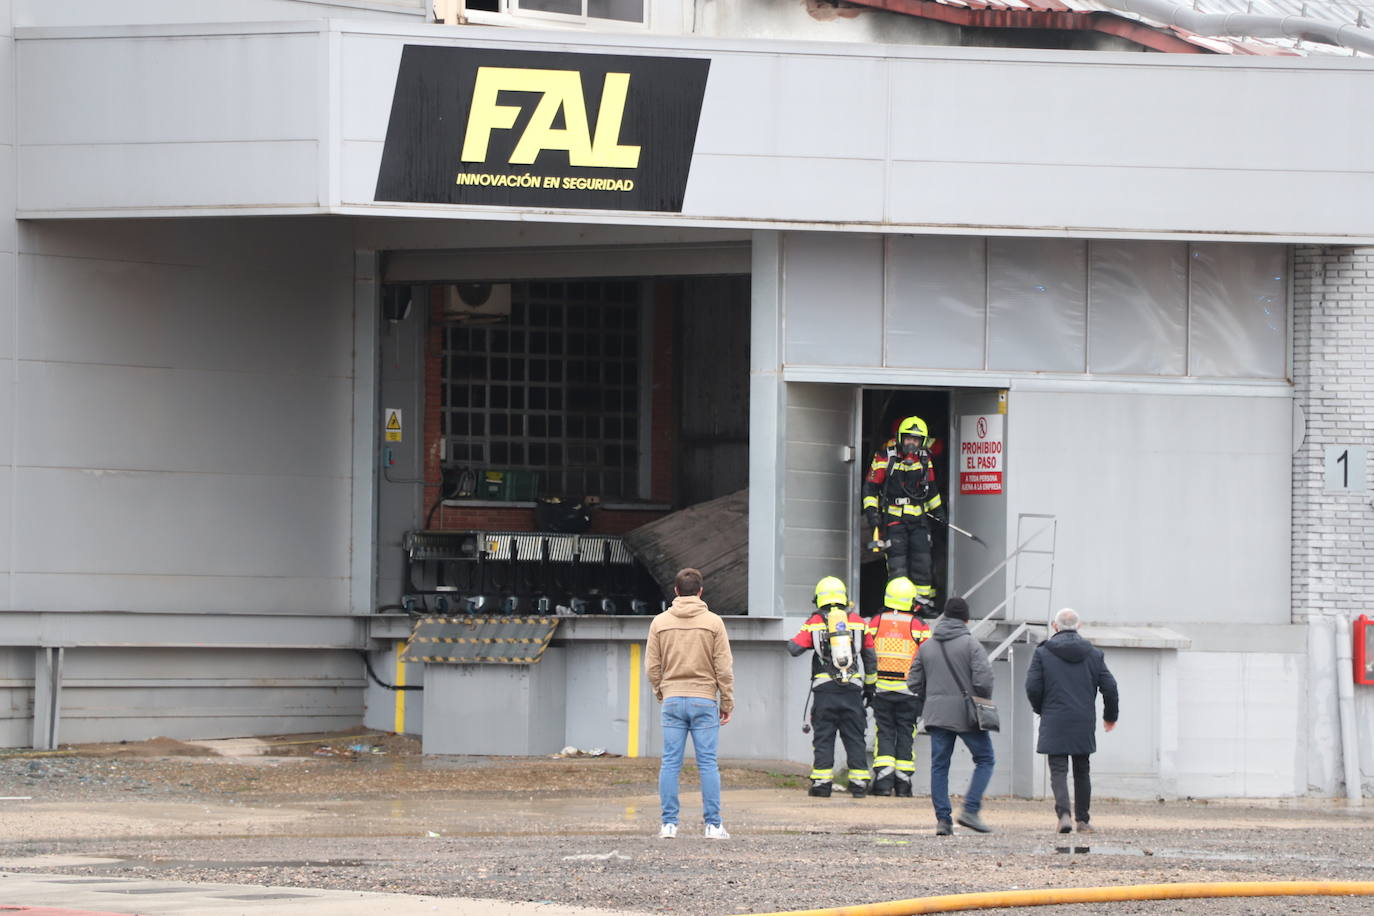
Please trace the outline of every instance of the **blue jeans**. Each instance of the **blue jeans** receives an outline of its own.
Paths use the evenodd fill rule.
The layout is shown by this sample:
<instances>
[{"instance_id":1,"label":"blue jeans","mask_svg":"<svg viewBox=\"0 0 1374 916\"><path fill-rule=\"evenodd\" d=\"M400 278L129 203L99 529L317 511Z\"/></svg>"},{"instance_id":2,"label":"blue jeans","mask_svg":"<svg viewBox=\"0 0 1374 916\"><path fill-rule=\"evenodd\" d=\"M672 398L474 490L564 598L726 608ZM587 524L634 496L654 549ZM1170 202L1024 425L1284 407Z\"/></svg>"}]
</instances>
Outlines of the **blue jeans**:
<instances>
[{"instance_id":1,"label":"blue jeans","mask_svg":"<svg viewBox=\"0 0 1374 916\"><path fill-rule=\"evenodd\" d=\"M717 701L693 697L668 697L663 700L661 717L664 745L659 777L659 790L663 824L677 824L679 813L679 776L683 762L687 735L690 731L699 773L705 824L721 826L720 803L720 777L717 762L717 744L720 725Z\"/></svg>"},{"instance_id":2,"label":"blue jeans","mask_svg":"<svg viewBox=\"0 0 1374 916\"><path fill-rule=\"evenodd\" d=\"M948 775L956 738L962 740L970 752L975 765L963 803L964 810L973 815L981 809L982 798L993 773L995 758L990 733L982 731L958 732L930 726L931 764L931 798L937 821L950 821L952 811L948 791Z\"/></svg>"}]
</instances>

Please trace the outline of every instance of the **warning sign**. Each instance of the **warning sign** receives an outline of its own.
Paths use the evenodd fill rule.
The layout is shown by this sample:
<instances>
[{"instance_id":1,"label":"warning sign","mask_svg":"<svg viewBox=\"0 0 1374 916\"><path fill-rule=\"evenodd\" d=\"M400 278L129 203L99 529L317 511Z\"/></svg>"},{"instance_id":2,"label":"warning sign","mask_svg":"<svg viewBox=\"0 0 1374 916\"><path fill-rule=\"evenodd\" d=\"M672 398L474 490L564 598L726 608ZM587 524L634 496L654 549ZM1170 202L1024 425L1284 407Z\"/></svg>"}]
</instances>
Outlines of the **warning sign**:
<instances>
[{"instance_id":1,"label":"warning sign","mask_svg":"<svg viewBox=\"0 0 1374 916\"><path fill-rule=\"evenodd\" d=\"M1003 490L1003 414L960 417L959 473L960 473L960 494L1001 494Z\"/></svg>"},{"instance_id":2,"label":"warning sign","mask_svg":"<svg viewBox=\"0 0 1374 916\"><path fill-rule=\"evenodd\" d=\"M402 442L402 411L398 409L385 409L384 414L385 420L384 424L385 442Z\"/></svg>"}]
</instances>

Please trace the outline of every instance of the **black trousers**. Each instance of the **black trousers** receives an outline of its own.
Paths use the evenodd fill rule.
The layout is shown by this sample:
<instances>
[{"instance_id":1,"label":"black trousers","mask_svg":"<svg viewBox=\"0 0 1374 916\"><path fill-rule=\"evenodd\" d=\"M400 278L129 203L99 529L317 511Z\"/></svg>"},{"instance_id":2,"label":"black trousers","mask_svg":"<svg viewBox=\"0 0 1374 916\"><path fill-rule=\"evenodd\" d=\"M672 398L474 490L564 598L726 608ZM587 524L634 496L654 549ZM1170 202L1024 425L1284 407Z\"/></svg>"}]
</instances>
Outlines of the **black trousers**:
<instances>
[{"instance_id":1,"label":"black trousers","mask_svg":"<svg viewBox=\"0 0 1374 916\"><path fill-rule=\"evenodd\" d=\"M896 524L890 524L883 530L890 543L887 553L889 580L905 576L918 586L933 586L932 539L924 517L905 517Z\"/></svg>"},{"instance_id":2,"label":"black trousers","mask_svg":"<svg viewBox=\"0 0 1374 916\"><path fill-rule=\"evenodd\" d=\"M850 771L868 772L867 752L864 740L866 718L860 689L853 687L829 687L817 689L814 693L811 717L813 733L814 770L832 770L835 758L835 739L838 732L844 746Z\"/></svg>"},{"instance_id":3,"label":"black trousers","mask_svg":"<svg viewBox=\"0 0 1374 916\"><path fill-rule=\"evenodd\" d=\"M891 758L895 761L913 761L913 731L918 717L919 703L914 696L891 691L878 690L870 703L874 715L877 733L877 759ZM875 789L880 789L893 784L895 773L884 774L875 772Z\"/></svg>"},{"instance_id":4,"label":"black trousers","mask_svg":"<svg viewBox=\"0 0 1374 916\"><path fill-rule=\"evenodd\" d=\"M1068 779L1069 755L1048 755L1051 786L1054 795L1056 815L1072 814L1077 823L1089 823L1089 813L1091 798L1090 763L1090 754L1072 755L1074 786L1074 804L1071 810L1068 789Z\"/></svg>"}]
</instances>

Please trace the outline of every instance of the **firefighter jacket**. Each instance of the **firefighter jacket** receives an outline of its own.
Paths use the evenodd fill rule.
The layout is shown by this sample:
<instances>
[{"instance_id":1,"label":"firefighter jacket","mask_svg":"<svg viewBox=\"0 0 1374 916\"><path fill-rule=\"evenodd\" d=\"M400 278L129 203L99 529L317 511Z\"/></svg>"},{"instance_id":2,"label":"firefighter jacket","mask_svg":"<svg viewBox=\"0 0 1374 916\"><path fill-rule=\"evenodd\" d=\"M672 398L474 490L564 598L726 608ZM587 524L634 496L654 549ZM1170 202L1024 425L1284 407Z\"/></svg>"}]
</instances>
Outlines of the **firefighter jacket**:
<instances>
[{"instance_id":1,"label":"firefighter jacket","mask_svg":"<svg viewBox=\"0 0 1374 916\"><path fill-rule=\"evenodd\" d=\"M877 679L875 688L879 691L911 694L906 681L912 662L922 645L932 635L928 624L912 613L889 609L871 619L867 630L875 645Z\"/></svg>"},{"instance_id":2,"label":"firefighter jacket","mask_svg":"<svg viewBox=\"0 0 1374 916\"><path fill-rule=\"evenodd\" d=\"M942 506L942 500L937 487L933 459L929 450L921 449L913 454L900 454L896 439L891 439L874 454L863 487L862 509L879 509L884 512L889 523L906 518L920 517Z\"/></svg>"},{"instance_id":3,"label":"firefighter jacket","mask_svg":"<svg viewBox=\"0 0 1374 916\"><path fill-rule=\"evenodd\" d=\"M873 639L863 618L851 609L847 619L847 636L850 640L854 664L847 677L842 677L842 672L834 665L825 613L821 611L814 612L787 645L790 654L795 657L812 650L812 686L814 690L851 688L858 690L873 686L877 680L876 659Z\"/></svg>"}]
</instances>

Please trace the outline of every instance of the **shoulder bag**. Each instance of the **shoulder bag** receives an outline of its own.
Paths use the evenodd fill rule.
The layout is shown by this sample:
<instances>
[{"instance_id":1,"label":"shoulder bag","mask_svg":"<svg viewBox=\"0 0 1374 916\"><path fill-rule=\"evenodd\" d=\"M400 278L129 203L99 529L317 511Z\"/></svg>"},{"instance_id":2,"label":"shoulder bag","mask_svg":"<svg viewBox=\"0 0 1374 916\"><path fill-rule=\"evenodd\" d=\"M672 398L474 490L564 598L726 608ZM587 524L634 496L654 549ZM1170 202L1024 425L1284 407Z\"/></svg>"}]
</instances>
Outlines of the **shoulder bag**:
<instances>
[{"instance_id":1,"label":"shoulder bag","mask_svg":"<svg viewBox=\"0 0 1374 916\"><path fill-rule=\"evenodd\" d=\"M995 732L1000 730L1000 720L997 706L992 700L974 696L970 688L965 686L963 679L949 661L943 642L935 640L947 667L970 707L970 713L977 730Z\"/></svg>"}]
</instances>

